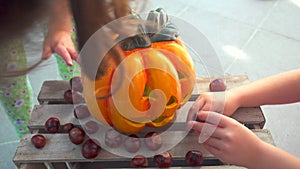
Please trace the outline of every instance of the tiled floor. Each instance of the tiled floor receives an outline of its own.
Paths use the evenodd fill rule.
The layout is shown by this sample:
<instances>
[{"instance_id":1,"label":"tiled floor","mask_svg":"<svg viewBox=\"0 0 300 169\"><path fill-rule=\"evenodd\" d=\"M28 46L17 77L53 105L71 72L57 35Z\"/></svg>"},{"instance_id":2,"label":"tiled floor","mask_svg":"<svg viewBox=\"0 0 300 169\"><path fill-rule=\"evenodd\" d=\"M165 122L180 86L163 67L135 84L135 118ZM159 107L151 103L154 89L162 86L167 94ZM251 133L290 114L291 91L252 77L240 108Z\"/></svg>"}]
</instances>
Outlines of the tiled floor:
<instances>
[{"instance_id":1,"label":"tiled floor","mask_svg":"<svg viewBox=\"0 0 300 169\"><path fill-rule=\"evenodd\" d=\"M289 70L300 68L300 0L198 0L167 0L163 1L159 0L148 0L148 8L163 7L169 14L177 17L189 23L195 27L207 37L215 49L217 53L225 75L237 75L244 74L248 75L251 81ZM290 104L291 105L263 106L262 108L266 117L266 128L270 130L278 147L294 155L300 157L300 128L298 128L300 116L300 103ZM6 117L1 115L2 126L0 129L0 169L7 169L14 168L13 164L11 160L13 156L18 143L18 139L13 130ZM57 79L58 77L55 64L52 64L41 68L38 72L33 72L30 76L36 97L43 81L47 79ZM56 63L53 58L50 63ZM199 71L197 74L201 75L204 73ZM196 66L200 64L196 61Z\"/></svg>"}]
</instances>

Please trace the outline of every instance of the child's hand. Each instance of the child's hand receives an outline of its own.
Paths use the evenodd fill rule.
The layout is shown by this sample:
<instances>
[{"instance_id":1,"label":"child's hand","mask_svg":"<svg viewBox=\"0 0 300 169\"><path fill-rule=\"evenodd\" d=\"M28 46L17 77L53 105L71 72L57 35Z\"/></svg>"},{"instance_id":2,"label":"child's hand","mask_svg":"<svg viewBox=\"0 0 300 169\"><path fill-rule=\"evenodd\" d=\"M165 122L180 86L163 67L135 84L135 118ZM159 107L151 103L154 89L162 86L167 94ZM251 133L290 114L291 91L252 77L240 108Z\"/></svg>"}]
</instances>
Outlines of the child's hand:
<instances>
[{"instance_id":1,"label":"child's hand","mask_svg":"<svg viewBox=\"0 0 300 169\"><path fill-rule=\"evenodd\" d=\"M193 117L195 113L201 110L204 111L212 111L217 112L223 114L227 116L230 116L238 109L239 105L238 99L237 99L235 94L230 91L225 91L227 92L211 92L201 93L189 111L189 116Z\"/></svg>"},{"instance_id":2,"label":"child's hand","mask_svg":"<svg viewBox=\"0 0 300 169\"><path fill-rule=\"evenodd\" d=\"M72 60L78 61L78 54L72 41L71 37L71 33L67 31L56 31L52 33L48 33L44 41L43 50L42 59L49 59L52 54L55 53L56 53L62 57L65 61L67 65L71 66L73 65Z\"/></svg>"},{"instance_id":3,"label":"child's hand","mask_svg":"<svg viewBox=\"0 0 300 169\"><path fill-rule=\"evenodd\" d=\"M189 129L191 128L200 133L199 142L203 143L204 147L211 153L222 161L232 164L244 166L248 166L251 162L255 161L258 152L263 145L261 140L251 131L247 128L235 120L231 118L215 112L204 111L200 111L197 115L200 122L196 121L188 121L187 125Z\"/></svg>"}]
</instances>

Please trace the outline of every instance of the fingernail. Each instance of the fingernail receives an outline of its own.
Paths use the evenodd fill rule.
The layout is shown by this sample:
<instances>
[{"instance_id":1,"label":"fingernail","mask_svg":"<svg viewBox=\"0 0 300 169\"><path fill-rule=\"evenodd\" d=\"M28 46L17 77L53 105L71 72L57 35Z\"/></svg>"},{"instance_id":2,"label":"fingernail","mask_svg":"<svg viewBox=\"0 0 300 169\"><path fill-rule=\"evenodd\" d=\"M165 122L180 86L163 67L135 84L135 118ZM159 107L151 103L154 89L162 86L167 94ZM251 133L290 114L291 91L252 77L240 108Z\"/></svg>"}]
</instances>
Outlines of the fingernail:
<instances>
[{"instance_id":1,"label":"fingernail","mask_svg":"<svg viewBox=\"0 0 300 169\"><path fill-rule=\"evenodd\" d=\"M187 124L187 129L188 131L191 130L194 124L194 122L192 121L188 121Z\"/></svg>"},{"instance_id":2,"label":"fingernail","mask_svg":"<svg viewBox=\"0 0 300 169\"><path fill-rule=\"evenodd\" d=\"M209 137L209 135L201 133L198 139L199 144L200 143L204 143Z\"/></svg>"},{"instance_id":3,"label":"fingernail","mask_svg":"<svg viewBox=\"0 0 300 169\"><path fill-rule=\"evenodd\" d=\"M67 63L70 67L71 66L73 65L72 61L68 61Z\"/></svg>"}]
</instances>

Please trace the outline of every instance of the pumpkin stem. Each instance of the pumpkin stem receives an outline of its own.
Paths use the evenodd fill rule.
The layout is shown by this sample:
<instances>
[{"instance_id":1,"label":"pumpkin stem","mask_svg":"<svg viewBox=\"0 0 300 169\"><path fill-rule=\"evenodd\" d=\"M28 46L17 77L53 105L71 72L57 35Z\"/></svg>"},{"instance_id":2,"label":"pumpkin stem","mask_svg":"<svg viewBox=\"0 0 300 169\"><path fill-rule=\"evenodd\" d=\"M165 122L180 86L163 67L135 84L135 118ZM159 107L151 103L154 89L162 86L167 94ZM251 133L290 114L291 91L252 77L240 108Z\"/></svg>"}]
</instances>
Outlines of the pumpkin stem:
<instances>
[{"instance_id":1,"label":"pumpkin stem","mask_svg":"<svg viewBox=\"0 0 300 169\"><path fill-rule=\"evenodd\" d=\"M147 24L146 29L150 38L152 42L171 41L176 40L176 39L179 35L179 33L177 27L172 23L170 21L169 17L163 8L158 8L158 9L150 11L147 18L147 21L151 23Z\"/></svg>"}]
</instances>

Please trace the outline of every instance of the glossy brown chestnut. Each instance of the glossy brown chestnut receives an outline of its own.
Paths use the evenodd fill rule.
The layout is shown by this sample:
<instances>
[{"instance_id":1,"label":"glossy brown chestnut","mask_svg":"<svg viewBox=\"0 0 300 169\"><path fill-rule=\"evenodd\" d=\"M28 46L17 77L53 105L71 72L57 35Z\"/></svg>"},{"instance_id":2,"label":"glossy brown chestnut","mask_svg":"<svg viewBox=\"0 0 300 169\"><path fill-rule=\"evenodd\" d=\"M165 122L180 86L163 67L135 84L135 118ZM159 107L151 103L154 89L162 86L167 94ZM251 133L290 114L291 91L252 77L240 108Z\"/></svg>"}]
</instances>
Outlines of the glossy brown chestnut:
<instances>
[{"instance_id":1,"label":"glossy brown chestnut","mask_svg":"<svg viewBox=\"0 0 300 169\"><path fill-rule=\"evenodd\" d=\"M37 135L32 136L31 141L34 146L39 149L44 147L46 143L46 139L43 135L39 134L35 134Z\"/></svg>"},{"instance_id":2,"label":"glossy brown chestnut","mask_svg":"<svg viewBox=\"0 0 300 169\"><path fill-rule=\"evenodd\" d=\"M83 156L84 157L88 159L95 158L99 153L101 149L102 148L91 139L89 139L83 143L81 151Z\"/></svg>"},{"instance_id":3,"label":"glossy brown chestnut","mask_svg":"<svg viewBox=\"0 0 300 169\"><path fill-rule=\"evenodd\" d=\"M73 127L74 129L74 125L71 123L67 123L61 126L61 132L65 133L69 133L69 132Z\"/></svg>"},{"instance_id":4,"label":"glossy brown chestnut","mask_svg":"<svg viewBox=\"0 0 300 169\"><path fill-rule=\"evenodd\" d=\"M148 165L148 160L145 156L141 155L137 155L133 157L130 162L130 166L134 168L140 168L147 167Z\"/></svg>"},{"instance_id":5,"label":"glossy brown chestnut","mask_svg":"<svg viewBox=\"0 0 300 169\"><path fill-rule=\"evenodd\" d=\"M50 133L57 133L59 131L60 123L59 119L55 117L51 117L46 121L44 127L45 125L45 130Z\"/></svg>"},{"instance_id":6,"label":"glossy brown chestnut","mask_svg":"<svg viewBox=\"0 0 300 169\"><path fill-rule=\"evenodd\" d=\"M82 129L78 127L75 127L71 129L69 133L69 138L71 142L77 145L82 143L84 141L86 133L85 135L85 133Z\"/></svg>"},{"instance_id":7,"label":"glossy brown chestnut","mask_svg":"<svg viewBox=\"0 0 300 169\"><path fill-rule=\"evenodd\" d=\"M211 92L214 92L221 91L225 91L226 89L227 88L225 83L223 79L217 79L213 80L211 83L210 81L209 88Z\"/></svg>"},{"instance_id":8,"label":"glossy brown chestnut","mask_svg":"<svg viewBox=\"0 0 300 169\"><path fill-rule=\"evenodd\" d=\"M171 167L171 166L173 162L173 158L169 152L163 152L163 153L155 155L153 158L153 161L156 166L160 168L166 168Z\"/></svg>"},{"instance_id":9,"label":"glossy brown chestnut","mask_svg":"<svg viewBox=\"0 0 300 169\"><path fill-rule=\"evenodd\" d=\"M203 164L204 158L202 152L201 152L197 150L191 150L187 152L185 158L185 162L186 160L187 165L192 166L201 166Z\"/></svg>"},{"instance_id":10,"label":"glossy brown chestnut","mask_svg":"<svg viewBox=\"0 0 300 169\"><path fill-rule=\"evenodd\" d=\"M67 103L71 104L75 104L84 103L85 99L84 101L84 97L82 93L80 92L69 89L70 90L65 91L64 94L64 99Z\"/></svg>"}]
</instances>

